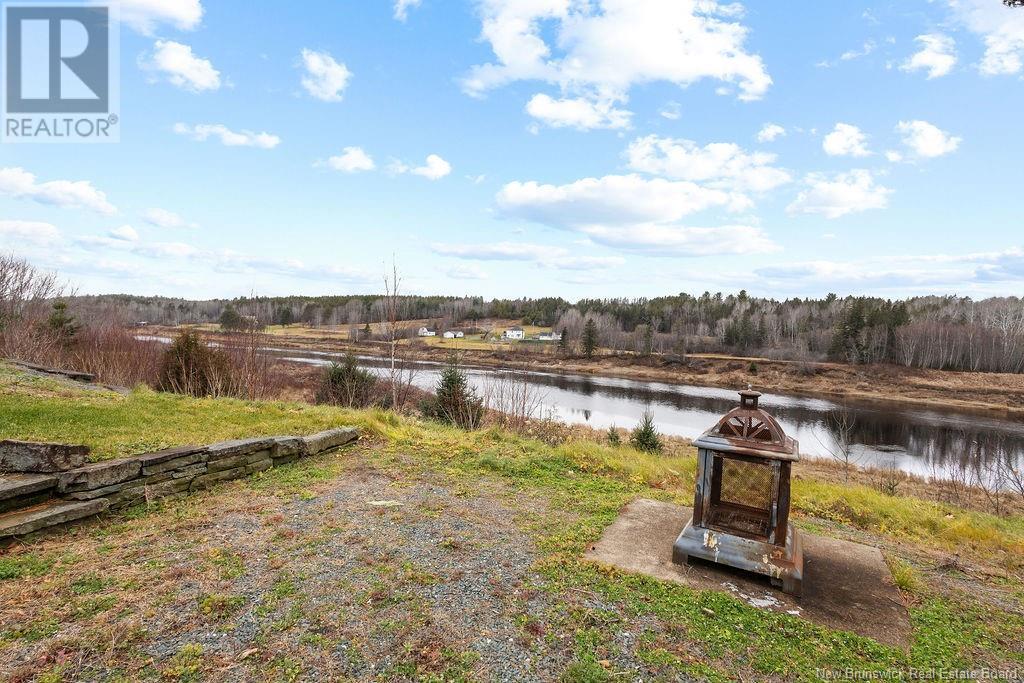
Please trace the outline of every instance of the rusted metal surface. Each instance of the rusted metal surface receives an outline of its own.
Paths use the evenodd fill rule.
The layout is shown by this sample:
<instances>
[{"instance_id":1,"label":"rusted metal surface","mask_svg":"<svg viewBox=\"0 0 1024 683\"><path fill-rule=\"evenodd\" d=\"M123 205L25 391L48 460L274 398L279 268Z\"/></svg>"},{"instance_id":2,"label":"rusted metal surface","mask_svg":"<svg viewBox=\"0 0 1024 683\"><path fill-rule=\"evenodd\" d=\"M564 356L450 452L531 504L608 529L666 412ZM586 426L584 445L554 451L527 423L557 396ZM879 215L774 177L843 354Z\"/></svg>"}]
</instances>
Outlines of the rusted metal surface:
<instances>
[{"instance_id":1,"label":"rusted metal surface","mask_svg":"<svg viewBox=\"0 0 1024 683\"><path fill-rule=\"evenodd\" d=\"M694 442L698 449L698 465L695 490L693 518L677 539L673 555L674 562L685 563L691 556L767 575L785 591L799 595L802 586L803 564L800 542L797 532L789 523L791 466L799 457L799 443L786 435L776 420L758 406L759 392L748 390L740 392L740 404Z\"/></svg>"}]
</instances>

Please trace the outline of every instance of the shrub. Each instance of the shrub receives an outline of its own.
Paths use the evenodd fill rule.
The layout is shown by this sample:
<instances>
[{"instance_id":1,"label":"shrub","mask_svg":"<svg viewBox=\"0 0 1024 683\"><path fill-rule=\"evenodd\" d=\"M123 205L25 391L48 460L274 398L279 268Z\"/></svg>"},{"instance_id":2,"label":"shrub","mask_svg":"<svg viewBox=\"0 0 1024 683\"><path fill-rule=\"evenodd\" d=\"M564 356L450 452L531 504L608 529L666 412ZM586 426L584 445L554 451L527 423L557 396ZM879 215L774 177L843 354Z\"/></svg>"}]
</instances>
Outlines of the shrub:
<instances>
[{"instance_id":1,"label":"shrub","mask_svg":"<svg viewBox=\"0 0 1024 683\"><path fill-rule=\"evenodd\" d=\"M184 394L195 397L223 395L229 385L229 364L225 354L206 345L197 333L185 331L176 338L165 353L159 375L158 386L160 390Z\"/></svg>"},{"instance_id":2,"label":"shrub","mask_svg":"<svg viewBox=\"0 0 1024 683\"><path fill-rule=\"evenodd\" d=\"M429 416L465 429L475 429L480 425L484 412L483 402L470 385L466 376L459 367L456 359L452 358L442 372L438 382L435 399L426 403L424 412Z\"/></svg>"},{"instance_id":3,"label":"shrub","mask_svg":"<svg viewBox=\"0 0 1024 683\"><path fill-rule=\"evenodd\" d=\"M316 395L316 402L355 408L361 408L380 405L382 401L382 393L379 380L370 372L358 366L358 362L354 354L348 353L341 363L333 363L322 375Z\"/></svg>"},{"instance_id":4,"label":"shrub","mask_svg":"<svg viewBox=\"0 0 1024 683\"><path fill-rule=\"evenodd\" d=\"M614 424L609 427L607 435L607 440L610 446L619 446L621 443L621 438L619 432Z\"/></svg>"},{"instance_id":5,"label":"shrub","mask_svg":"<svg viewBox=\"0 0 1024 683\"><path fill-rule=\"evenodd\" d=\"M756 363L754 362L750 362L748 366L747 371L749 374L757 374L758 372L758 367Z\"/></svg>"},{"instance_id":6,"label":"shrub","mask_svg":"<svg viewBox=\"0 0 1024 683\"><path fill-rule=\"evenodd\" d=\"M630 440L630 444L638 450L646 452L661 452L662 446L660 436L655 427L652 413L645 410L640 422L632 432Z\"/></svg>"}]
</instances>

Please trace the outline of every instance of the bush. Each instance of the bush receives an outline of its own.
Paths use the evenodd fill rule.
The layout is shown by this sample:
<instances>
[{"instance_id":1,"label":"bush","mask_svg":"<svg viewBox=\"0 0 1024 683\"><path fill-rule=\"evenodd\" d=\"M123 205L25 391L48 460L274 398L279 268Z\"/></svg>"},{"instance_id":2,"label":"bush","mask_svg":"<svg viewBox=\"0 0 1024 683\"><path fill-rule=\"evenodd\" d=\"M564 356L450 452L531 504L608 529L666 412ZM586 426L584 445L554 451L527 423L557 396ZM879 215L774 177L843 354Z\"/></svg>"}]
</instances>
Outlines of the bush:
<instances>
[{"instance_id":1,"label":"bush","mask_svg":"<svg viewBox=\"0 0 1024 683\"><path fill-rule=\"evenodd\" d=\"M353 408L360 408L381 405L383 396L379 380L371 372L359 367L357 359L353 353L347 353L342 363L334 363L323 372L316 395L316 402Z\"/></svg>"},{"instance_id":2,"label":"bush","mask_svg":"<svg viewBox=\"0 0 1024 683\"><path fill-rule=\"evenodd\" d=\"M452 424L464 429L475 429L481 424L484 412L483 401L469 384L466 376L458 366L457 360L453 358L444 369L439 379L435 399L424 403L424 413L430 417Z\"/></svg>"},{"instance_id":3,"label":"bush","mask_svg":"<svg viewBox=\"0 0 1024 683\"><path fill-rule=\"evenodd\" d=\"M607 435L607 440L610 446L619 446L621 443L621 438L619 432L614 424L609 427Z\"/></svg>"},{"instance_id":4,"label":"bush","mask_svg":"<svg viewBox=\"0 0 1024 683\"><path fill-rule=\"evenodd\" d=\"M222 352L208 347L197 333L187 331L180 334L165 352L158 380L158 388L163 391L169 391L196 397L211 396L219 396L225 394L230 382L228 357Z\"/></svg>"},{"instance_id":5,"label":"bush","mask_svg":"<svg viewBox=\"0 0 1024 683\"><path fill-rule=\"evenodd\" d=\"M631 434L630 444L638 450L646 452L659 452L663 449L659 434L654 426L653 416L649 411L645 411L640 422Z\"/></svg>"}]
</instances>

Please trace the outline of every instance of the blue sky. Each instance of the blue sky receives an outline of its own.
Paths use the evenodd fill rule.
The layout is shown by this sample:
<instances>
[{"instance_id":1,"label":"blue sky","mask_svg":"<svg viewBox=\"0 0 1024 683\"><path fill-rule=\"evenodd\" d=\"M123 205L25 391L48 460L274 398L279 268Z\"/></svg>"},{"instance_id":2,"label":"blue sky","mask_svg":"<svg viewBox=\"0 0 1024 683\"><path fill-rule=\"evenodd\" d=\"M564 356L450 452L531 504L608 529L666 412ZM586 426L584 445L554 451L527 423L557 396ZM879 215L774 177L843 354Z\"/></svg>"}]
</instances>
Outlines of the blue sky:
<instances>
[{"instance_id":1,"label":"blue sky","mask_svg":"<svg viewBox=\"0 0 1024 683\"><path fill-rule=\"evenodd\" d=\"M306 0L302 3L193 0L123 0L120 43L121 129L118 144L7 144L0 146L0 247L58 271L83 293L121 292L196 297L377 292L393 254L409 292L500 296L629 297L712 290L784 297L855 293L901 296L929 293L1024 295L1024 199L1017 188L1024 136L1018 124L1023 103L1024 13L993 0L780 3L671 0Z\"/></svg>"}]
</instances>

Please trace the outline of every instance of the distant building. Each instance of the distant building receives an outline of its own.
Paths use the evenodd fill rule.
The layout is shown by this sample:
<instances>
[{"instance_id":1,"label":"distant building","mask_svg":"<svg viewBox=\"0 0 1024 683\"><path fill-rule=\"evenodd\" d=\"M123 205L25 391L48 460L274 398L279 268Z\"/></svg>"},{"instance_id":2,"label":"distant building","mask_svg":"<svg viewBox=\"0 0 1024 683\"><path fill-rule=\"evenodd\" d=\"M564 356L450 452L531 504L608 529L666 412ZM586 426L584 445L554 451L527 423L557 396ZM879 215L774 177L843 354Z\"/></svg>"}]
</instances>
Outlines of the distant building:
<instances>
[{"instance_id":1,"label":"distant building","mask_svg":"<svg viewBox=\"0 0 1024 683\"><path fill-rule=\"evenodd\" d=\"M521 340L525 339L525 333L522 327L515 326L505 330L503 336L507 339Z\"/></svg>"},{"instance_id":2,"label":"distant building","mask_svg":"<svg viewBox=\"0 0 1024 683\"><path fill-rule=\"evenodd\" d=\"M436 336L436 331L430 329L426 327L421 327L418 331L418 337L432 337Z\"/></svg>"},{"instance_id":3,"label":"distant building","mask_svg":"<svg viewBox=\"0 0 1024 683\"><path fill-rule=\"evenodd\" d=\"M550 332L540 333L537 338L541 341L561 341L563 334L552 331Z\"/></svg>"},{"instance_id":4,"label":"distant building","mask_svg":"<svg viewBox=\"0 0 1024 683\"><path fill-rule=\"evenodd\" d=\"M450 330L443 333L443 337L447 339L462 338L464 337L464 331L454 331Z\"/></svg>"}]
</instances>

